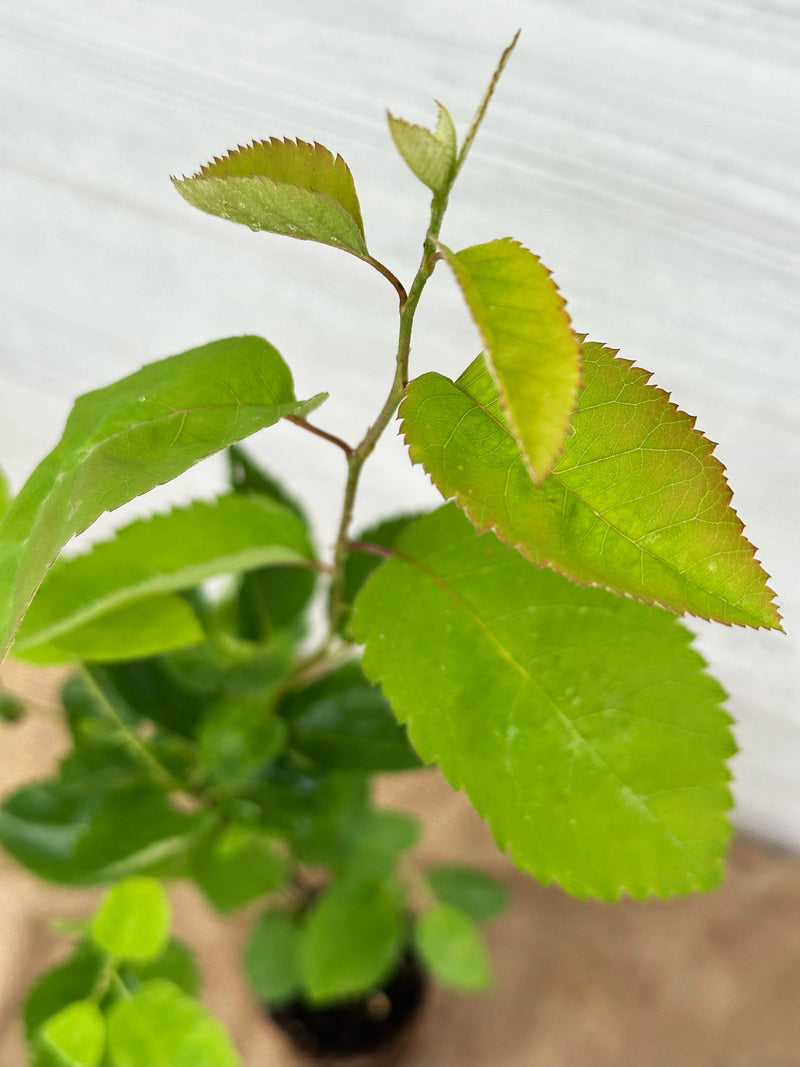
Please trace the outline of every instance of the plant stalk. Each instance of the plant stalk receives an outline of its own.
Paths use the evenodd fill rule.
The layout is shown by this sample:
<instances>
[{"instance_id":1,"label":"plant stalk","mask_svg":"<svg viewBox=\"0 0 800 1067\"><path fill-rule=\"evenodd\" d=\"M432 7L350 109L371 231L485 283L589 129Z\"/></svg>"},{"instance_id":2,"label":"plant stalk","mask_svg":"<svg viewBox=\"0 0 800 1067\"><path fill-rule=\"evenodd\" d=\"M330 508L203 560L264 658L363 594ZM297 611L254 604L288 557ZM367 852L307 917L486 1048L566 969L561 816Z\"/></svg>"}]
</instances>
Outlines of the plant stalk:
<instances>
[{"instance_id":1,"label":"plant stalk","mask_svg":"<svg viewBox=\"0 0 800 1067\"><path fill-rule=\"evenodd\" d=\"M394 378L387 398L377 417L348 458L348 472L341 516L334 553L333 572L329 610L329 637L337 633L345 610L344 597L344 568L348 550L349 533L361 471L400 404L408 382L408 372L414 319L421 295L434 270L438 257L438 238L448 199L446 191L443 195L434 195L429 225L425 240L421 261L405 301L401 303Z\"/></svg>"}]
</instances>

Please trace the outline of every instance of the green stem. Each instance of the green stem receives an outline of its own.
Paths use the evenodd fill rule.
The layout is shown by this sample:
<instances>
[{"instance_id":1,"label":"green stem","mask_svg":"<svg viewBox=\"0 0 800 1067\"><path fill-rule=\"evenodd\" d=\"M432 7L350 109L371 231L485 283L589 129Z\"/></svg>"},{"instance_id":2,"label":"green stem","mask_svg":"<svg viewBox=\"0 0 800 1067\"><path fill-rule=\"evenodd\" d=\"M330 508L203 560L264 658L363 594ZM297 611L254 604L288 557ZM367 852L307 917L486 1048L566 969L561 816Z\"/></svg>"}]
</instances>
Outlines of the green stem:
<instances>
[{"instance_id":1,"label":"green stem","mask_svg":"<svg viewBox=\"0 0 800 1067\"><path fill-rule=\"evenodd\" d=\"M408 383L408 371L414 318L422 292L433 272L438 256L438 238L447 203L447 193L433 197L430 220L420 264L405 301L401 301L398 341L394 376L388 396L376 419L348 458L348 474L334 554L332 585L329 606L330 636L337 633L345 610L344 597L344 568L348 550L347 545L361 471L398 407Z\"/></svg>"},{"instance_id":2,"label":"green stem","mask_svg":"<svg viewBox=\"0 0 800 1067\"><path fill-rule=\"evenodd\" d=\"M166 789L186 792L187 786L174 776L165 765L156 758L137 734L124 721L107 697L87 666L81 662L80 667L81 672L94 693L103 712L116 727L122 736L126 745L148 769L157 783Z\"/></svg>"}]
</instances>

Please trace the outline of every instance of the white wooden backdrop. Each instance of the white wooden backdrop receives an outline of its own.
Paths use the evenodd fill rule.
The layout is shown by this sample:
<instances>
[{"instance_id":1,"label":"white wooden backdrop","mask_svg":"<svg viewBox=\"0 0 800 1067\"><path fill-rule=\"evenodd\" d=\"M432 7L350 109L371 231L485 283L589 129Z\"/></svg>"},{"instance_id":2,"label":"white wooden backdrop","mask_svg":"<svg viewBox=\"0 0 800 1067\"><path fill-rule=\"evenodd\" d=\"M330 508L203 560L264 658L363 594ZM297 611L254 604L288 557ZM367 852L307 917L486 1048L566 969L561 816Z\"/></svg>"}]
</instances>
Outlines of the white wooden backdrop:
<instances>
[{"instance_id":1,"label":"white wooden backdrop","mask_svg":"<svg viewBox=\"0 0 800 1067\"><path fill-rule=\"evenodd\" d=\"M798 577L798 385L800 194L800 8L788 0L495 0L489 2L344 0L69 0L7 1L0 6L0 257L0 459L17 487L58 436L73 395L136 369L141 363L226 335L257 331L277 345L295 370L299 396L327 388L333 395L316 418L328 428L355 439L386 393L394 341L394 292L367 267L333 250L251 232L196 213L176 195L167 179L246 139L276 135L317 139L348 159L357 180L371 249L407 280L416 264L427 208L427 193L393 153L385 126L384 106L416 122L434 119L433 97L445 100L463 131L498 54L519 25L524 34L454 197L444 236L455 248L510 233L529 244L555 272L578 327L642 363L720 446L742 515L779 592L790 636L698 625L700 644L730 692L742 753L736 762L739 825L800 846L800 716L797 709L800 584ZM309 499L322 543L332 538L343 461L335 450L287 425L264 434L256 450L279 473L293 471L295 488ZM453 285L440 271L425 298L414 344L413 368L457 373L479 348ZM365 475L360 520L437 500L420 469L410 470L397 438L388 440ZM221 486L221 465L210 461L136 506L140 509Z\"/></svg>"}]
</instances>

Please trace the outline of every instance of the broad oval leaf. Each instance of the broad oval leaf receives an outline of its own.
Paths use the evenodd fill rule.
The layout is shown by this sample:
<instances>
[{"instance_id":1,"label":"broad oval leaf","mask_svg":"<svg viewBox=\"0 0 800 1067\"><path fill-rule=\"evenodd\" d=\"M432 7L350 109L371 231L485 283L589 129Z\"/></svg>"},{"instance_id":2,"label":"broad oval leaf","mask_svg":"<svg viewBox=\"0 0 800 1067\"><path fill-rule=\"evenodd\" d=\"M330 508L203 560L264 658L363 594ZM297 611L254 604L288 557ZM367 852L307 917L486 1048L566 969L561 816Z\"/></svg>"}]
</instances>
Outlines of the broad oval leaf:
<instances>
[{"instance_id":1,"label":"broad oval leaf","mask_svg":"<svg viewBox=\"0 0 800 1067\"><path fill-rule=\"evenodd\" d=\"M230 494L211 502L200 502L120 528L113 540L94 545L86 554L57 561L46 576L26 615L14 646L18 652L55 639L63 646L63 635L131 601L194 586L216 575L236 573L273 563L311 566L314 554L304 524L291 510L265 496ZM130 658L149 654L160 649L126 650L122 632L117 653L102 658ZM138 640L135 630L131 639Z\"/></svg>"},{"instance_id":2,"label":"broad oval leaf","mask_svg":"<svg viewBox=\"0 0 800 1067\"><path fill-rule=\"evenodd\" d=\"M309 914L302 942L302 973L305 992L313 1003L323 1003L354 997L377 986L391 971L402 949L403 919L397 899L384 882L376 880L343 878L331 885L314 904Z\"/></svg>"},{"instance_id":3,"label":"broad oval leaf","mask_svg":"<svg viewBox=\"0 0 800 1067\"><path fill-rule=\"evenodd\" d=\"M222 913L231 912L285 885L289 875L289 863L285 852L278 848L274 839L256 828L233 823L219 829L216 833L200 842L191 855L191 875L215 909Z\"/></svg>"},{"instance_id":4,"label":"broad oval leaf","mask_svg":"<svg viewBox=\"0 0 800 1067\"><path fill-rule=\"evenodd\" d=\"M664 391L648 383L650 375L598 343L584 344L584 384L565 449L542 486L537 488L527 472L499 404L498 392L480 356L454 383L439 374L426 374L412 382L400 413L412 460L423 465L446 498L454 497L479 529L491 528L537 565L548 564L578 582L604 585L616 591L724 623L779 628L779 618L767 580L733 508L723 466L713 454L713 444L694 428L694 420L676 407Z\"/></svg>"},{"instance_id":5,"label":"broad oval leaf","mask_svg":"<svg viewBox=\"0 0 800 1067\"><path fill-rule=\"evenodd\" d=\"M285 910L274 909L263 914L255 924L245 951L245 972L256 994L268 1004L280 1004L290 999L299 992L301 983L300 954L302 939L302 928L295 915Z\"/></svg>"},{"instance_id":6,"label":"broad oval leaf","mask_svg":"<svg viewBox=\"0 0 800 1067\"><path fill-rule=\"evenodd\" d=\"M477 811L489 821L499 845L545 884L555 880L573 894L617 898L621 893L668 896L716 885L729 832L725 814L730 805L725 758L735 752L720 686L705 674L703 659L690 647L692 638L671 613L595 588L582 588L548 569L537 569L490 533L479 535L453 503L411 525L397 542L398 555L374 571L357 600L354 623L357 639L366 645L363 665L368 676L381 683L400 720L408 723L410 738L426 762L436 761L454 788L464 787Z\"/></svg>"},{"instance_id":7,"label":"broad oval leaf","mask_svg":"<svg viewBox=\"0 0 800 1067\"><path fill-rule=\"evenodd\" d=\"M422 959L434 976L447 985L464 992L482 992L492 985L491 966L479 932L475 924L463 911L446 904L438 904L429 908L418 917L414 932L414 941Z\"/></svg>"},{"instance_id":8,"label":"broad oval leaf","mask_svg":"<svg viewBox=\"0 0 800 1067\"><path fill-rule=\"evenodd\" d=\"M389 126L392 138L401 156L415 175L435 193L444 193L449 187L454 174L457 157L457 146L456 133L452 118L444 106L438 102L438 118L435 130L410 123L387 112Z\"/></svg>"},{"instance_id":9,"label":"broad oval leaf","mask_svg":"<svg viewBox=\"0 0 800 1067\"><path fill-rule=\"evenodd\" d=\"M144 983L129 998L117 1001L108 1013L108 1034L110 1051L117 1067L213 1067L238 1067L241 1061L224 1026L199 1003L184 993L168 980L154 979Z\"/></svg>"},{"instance_id":10,"label":"broad oval leaf","mask_svg":"<svg viewBox=\"0 0 800 1067\"><path fill-rule=\"evenodd\" d=\"M576 400L581 378L580 342L574 333L561 296L549 274L536 255L508 237L454 253L442 246L442 251L453 270L486 347L486 361L497 384L510 429L533 479L539 483L547 475L564 444Z\"/></svg>"},{"instance_id":11,"label":"broad oval leaf","mask_svg":"<svg viewBox=\"0 0 800 1067\"><path fill-rule=\"evenodd\" d=\"M480 923L492 918L505 909L508 901L508 889L506 885L476 868L453 864L440 864L427 871L426 876L429 885L439 902L449 905L463 912L474 922Z\"/></svg>"},{"instance_id":12,"label":"broad oval leaf","mask_svg":"<svg viewBox=\"0 0 800 1067\"><path fill-rule=\"evenodd\" d=\"M90 1000L74 1000L44 1022L33 1043L33 1067L99 1067L106 1046L106 1021L97 1004Z\"/></svg>"},{"instance_id":13,"label":"broad oval leaf","mask_svg":"<svg viewBox=\"0 0 800 1067\"><path fill-rule=\"evenodd\" d=\"M256 231L262 230L339 247L362 258L368 257L359 203L351 172L344 160L317 143L272 138L237 148L203 166L194 176L171 179L178 192L192 205L206 212L247 226Z\"/></svg>"},{"instance_id":14,"label":"broad oval leaf","mask_svg":"<svg viewBox=\"0 0 800 1067\"><path fill-rule=\"evenodd\" d=\"M295 399L291 374L278 351L262 338L247 336L218 341L146 366L130 376L77 399L60 442L33 473L11 505L0 526L0 658L4 655L39 585L61 549L73 535L87 528L101 515L177 476L205 457L293 413L306 412L324 399L324 394L302 404Z\"/></svg>"},{"instance_id":15,"label":"broad oval leaf","mask_svg":"<svg viewBox=\"0 0 800 1067\"><path fill-rule=\"evenodd\" d=\"M93 920L92 933L95 942L106 951L118 958L145 961L157 958L167 945L171 920L171 907L161 883L155 879L142 876L133 876L114 885L105 896Z\"/></svg>"}]
</instances>

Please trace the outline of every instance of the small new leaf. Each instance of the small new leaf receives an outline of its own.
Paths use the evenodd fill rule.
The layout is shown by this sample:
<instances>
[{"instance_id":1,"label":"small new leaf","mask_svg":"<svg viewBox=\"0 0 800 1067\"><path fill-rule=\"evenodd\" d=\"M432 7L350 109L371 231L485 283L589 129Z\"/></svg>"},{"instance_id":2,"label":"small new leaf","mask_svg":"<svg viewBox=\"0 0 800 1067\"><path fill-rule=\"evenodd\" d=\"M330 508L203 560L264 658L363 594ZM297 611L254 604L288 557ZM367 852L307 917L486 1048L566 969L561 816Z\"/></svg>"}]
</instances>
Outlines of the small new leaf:
<instances>
[{"instance_id":1,"label":"small new leaf","mask_svg":"<svg viewBox=\"0 0 800 1067\"><path fill-rule=\"evenodd\" d=\"M510 428L533 479L539 484L550 470L564 443L579 388L581 371L580 342L573 331L562 299L547 269L534 254L509 237L469 248L455 254L441 245L441 251L451 266L486 346L485 358L497 385Z\"/></svg>"},{"instance_id":2,"label":"small new leaf","mask_svg":"<svg viewBox=\"0 0 800 1067\"><path fill-rule=\"evenodd\" d=\"M60 442L34 471L0 523L0 655L2 659L45 573L68 540L92 524L100 515L177 476L202 459L304 407L295 398L291 373L276 349L259 337L237 337L212 343L149 365L127 377L77 399Z\"/></svg>"},{"instance_id":3,"label":"small new leaf","mask_svg":"<svg viewBox=\"0 0 800 1067\"><path fill-rule=\"evenodd\" d=\"M578 582L601 585L666 607L726 623L779 628L779 617L765 574L733 508L724 468L713 453L714 445L694 426L694 419L679 410L664 391L649 383L650 374L597 343L583 344L584 380L571 433L549 477L537 488L520 459L518 446L500 406L498 391L481 356L454 383L439 374L425 374L410 384L401 414L412 461L422 464L445 497L456 499L478 529L491 528L536 564L548 564Z\"/></svg>"},{"instance_id":4,"label":"small new leaf","mask_svg":"<svg viewBox=\"0 0 800 1067\"><path fill-rule=\"evenodd\" d=\"M448 190L454 174L457 155L457 144L456 133L452 118L446 108L439 102L437 126L435 130L412 124L387 112L390 131L395 144L402 157L414 174L435 193L442 194Z\"/></svg>"},{"instance_id":5,"label":"small new leaf","mask_svg":"<svg viewBox=\"0 0 800 1067\"><path fill-rule=\"evenodd\" d=\"M33 1054L32 1067L99 1067L106 1044L106 1021L97 1005L89 1000L78 1000L69 1004L44 1022L33 1043Z\"/></svg>"},{"instance_id":6,"label":"small new leaf","mask_svg":"<svg viewBox=\"0 0 800 1067\"><path fill-rule=\"evenodd\" d=\"M317 143L312 144L297 140L272 138L240 147L205 165L193 177L172 178L177 191L192 205L206 212L247 226L256 231L266 231L339 247L361 258L368 258L360 207L351 172L344 160Z\"/></svg>"},{"instance_id":7,"label":"small new leaf","mask_svg":"<svg viewBox=\"0 0 800 1067\"><path fill-rule=\"evenodd\" d=\"M555 880L576 896L669 895L714 887L721 875L721 860L730 831L724 814L731 805L725 759L734 753L728 717L719 705L725 694L705 672L702 659L691 647L691 636L672 614L596 588L584 588L547 569L536 568L490 533L479 535L453 503L409 526L397 541L397 555L376 569L358 596L354 618L354 635L365 645L364 672L382 686L424 760L437 763L454 788L464 788L478 812L488 819L499 845L512 851L516 863L546 883Z\"/></svg>"},{"instance_id":8,"label":"small new leaf","mask_svg":"<svg viewBox=\"0 0 800 1067\"><path fill-rule=\"evenodd\" d=\"M99 946L119 959L152 960L159 956L167 945L171 920L171 909L165 892L159 881L150 877L134 876L114 885L105 896L92 924L92 936Z\"/></svg>"}]
</instances>

